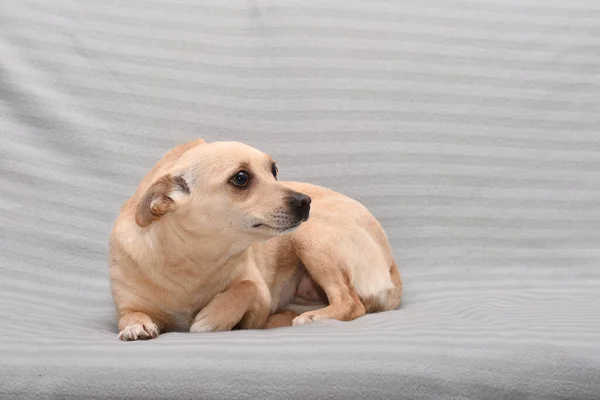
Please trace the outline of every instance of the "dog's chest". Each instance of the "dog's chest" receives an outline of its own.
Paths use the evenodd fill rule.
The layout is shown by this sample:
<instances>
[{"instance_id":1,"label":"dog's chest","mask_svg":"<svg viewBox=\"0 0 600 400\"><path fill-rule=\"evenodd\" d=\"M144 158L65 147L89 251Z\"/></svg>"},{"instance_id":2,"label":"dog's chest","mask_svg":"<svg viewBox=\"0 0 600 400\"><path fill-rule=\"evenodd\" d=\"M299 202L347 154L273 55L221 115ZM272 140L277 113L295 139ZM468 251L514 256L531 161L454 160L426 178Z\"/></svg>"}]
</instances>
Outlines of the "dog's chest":
<instances>
[{"instance_id":1,"label":"dog's chest","mask_svg":"<svg viewBox=\"0 0 600 400\"><path fill-rule=\"evenodd\" d=\"M163 300L157 305L166 317L166 321L167 329L171 331L187 331L198 312L202 309L217 295L225 291L231 283L231 277L223 270L219 270L199 276L199 274L189 274L181 273L171 270L171 274L163 279L162 283L163 295L159 297Z\"/></svg>"},{"instance_id":2,"label":"dog's chest","mask_svg":"<svg viewBox=\"0 0 600 400\"><path fill-rule=\"evenodd\" d=\"M218 293L212 288L199 288L194 294L174 294L173 297L177 299L171 305L163 304L162 311L166 318L166 327L168 331L188 331L197 313L207 305Z\"/></svg>"},{"instance_id":3,"label":"dog's chest","mask_svg":"<svg viewBox=\"0 0 600 400\"><path fill-rule=\"evenodd\" d=\"M168 331L179 332L187 332L189 329L195 316L194 312L180 312L171 314L171 320L166 328Z\"/></svg>"}]
</instances>

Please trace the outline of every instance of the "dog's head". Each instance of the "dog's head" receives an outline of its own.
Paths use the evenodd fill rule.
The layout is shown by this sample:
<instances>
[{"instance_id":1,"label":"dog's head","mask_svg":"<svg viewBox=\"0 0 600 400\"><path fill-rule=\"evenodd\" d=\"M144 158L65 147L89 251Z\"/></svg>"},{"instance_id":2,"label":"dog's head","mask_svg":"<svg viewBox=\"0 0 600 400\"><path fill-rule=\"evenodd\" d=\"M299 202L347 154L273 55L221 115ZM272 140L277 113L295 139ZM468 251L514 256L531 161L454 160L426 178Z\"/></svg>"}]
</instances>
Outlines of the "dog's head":
<instances>
[{"instance_id":1,"label":"dog's head","mask_svg":"<svg viewBox=\"0 0 600 400\"><path fill-rule=\"evenodd\" d=\"M159 175L142 195L137 205L136 222L141 227L145 227L162 218L167 219L183 228L187 232L201 232L232 240L250 241L267 239L292 230L308 219L311 200L307 195L294 191L277 181L277 166L270 156L251 147L237 142L215 142L195 146L182 153L164 173Z\"/></svg>"}]
</instances>

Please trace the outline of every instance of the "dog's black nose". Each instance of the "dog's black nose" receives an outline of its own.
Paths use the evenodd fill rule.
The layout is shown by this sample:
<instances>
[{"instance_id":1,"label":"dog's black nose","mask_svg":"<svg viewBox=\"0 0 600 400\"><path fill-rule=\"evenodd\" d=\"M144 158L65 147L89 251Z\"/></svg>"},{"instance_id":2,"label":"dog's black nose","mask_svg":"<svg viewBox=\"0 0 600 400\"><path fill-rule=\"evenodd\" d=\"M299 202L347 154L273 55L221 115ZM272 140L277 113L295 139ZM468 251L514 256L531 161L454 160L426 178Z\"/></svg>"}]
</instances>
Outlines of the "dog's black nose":
<instances>
[{"instance_id":1,"label":"dog's black nose","mask_svg":"<svg viewBox=\"0 0 600 400\"><path fill-rule=\"evenodd\" d=\"M290 202L293 213L297 216L298 220L305 221L308 219L310 211L311 198L305 194L299 193L294 193L290 198Z\"/></svg>"},{"instance_id":2,"label":"dog's black nose","mask_svg":"<svg viewBox=\"0 0 600 400\"><path fill-rule=\"evenodd\" d=\"M294 194L291 198L291 204L295 207L301 209L305 209L309 207L311 203L311 198L305 194L297 193L298 194Z\"/></svg>"}]
</instances>

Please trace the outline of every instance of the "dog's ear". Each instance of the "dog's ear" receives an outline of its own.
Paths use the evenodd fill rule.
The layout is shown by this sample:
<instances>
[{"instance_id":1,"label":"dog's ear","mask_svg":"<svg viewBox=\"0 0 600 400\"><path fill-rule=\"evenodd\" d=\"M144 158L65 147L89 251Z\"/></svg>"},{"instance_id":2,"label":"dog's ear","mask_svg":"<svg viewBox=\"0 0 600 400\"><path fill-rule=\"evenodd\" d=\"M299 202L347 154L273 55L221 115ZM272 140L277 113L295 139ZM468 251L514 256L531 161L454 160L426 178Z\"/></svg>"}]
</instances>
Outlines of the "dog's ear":
<instances>
[{"instance_id":1,"label":"dog's ear","mask_svg":"<svg viewBox=\"0 0 600 400\"><path fill-rule=\"evenodd\" d=\"M174 200L174 194L179 193L190 195L190 190L188 185L183 177L167 174L156 181L150 186L138 202L135 217L136 223L142 228L146 227L166 213L175 210L177 206Z\"/></svg>"}]
</instances>

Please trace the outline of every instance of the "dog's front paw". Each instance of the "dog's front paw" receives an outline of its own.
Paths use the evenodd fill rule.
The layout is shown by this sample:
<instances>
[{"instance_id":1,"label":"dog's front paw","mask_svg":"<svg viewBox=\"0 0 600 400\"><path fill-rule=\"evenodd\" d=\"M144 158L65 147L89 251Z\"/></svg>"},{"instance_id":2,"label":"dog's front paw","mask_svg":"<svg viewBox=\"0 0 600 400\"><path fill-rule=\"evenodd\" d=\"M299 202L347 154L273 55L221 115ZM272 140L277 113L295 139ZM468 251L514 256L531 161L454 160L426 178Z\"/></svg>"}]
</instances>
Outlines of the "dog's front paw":
<instances>
[{"instance_id":1,"label":"dog's front paw","mask_svg":"<svg viewBox=\"0 0 600 400\"><path fill-rule=\"evenodd\" d=\"M294 326L304 325L307 324L321 320L326 319L328 318L322 316L317 310L314 311L310 311L303 313L297 317L293 319L292 324Z\"/></svg>"},{"instance_id":2,"label":"dog's front paw","mask_svg":"<svg viewBox=\"0 0 600 400\"><path fill-rule=\"evenodd\" d=\"M126 327L119 333L118 338L123 341L127 341L146 340L156 338L159 334L159 329L156 324L151 323L149 324L133 324Z\"/></svg>"},{"instance_id":3,"label":"dog's front paw","mask_svg":"<svg viewBox=\"0 0 600 400\"><path fill-rule=\"evenodd\" d=\"M231 330L235 325L238 321L231 321L224 317L215 317L209 314L204 314L201 312L195 317L194 321L189 330L192 333L214 332L225 331Z\"/></svg>"}]
</instances>

